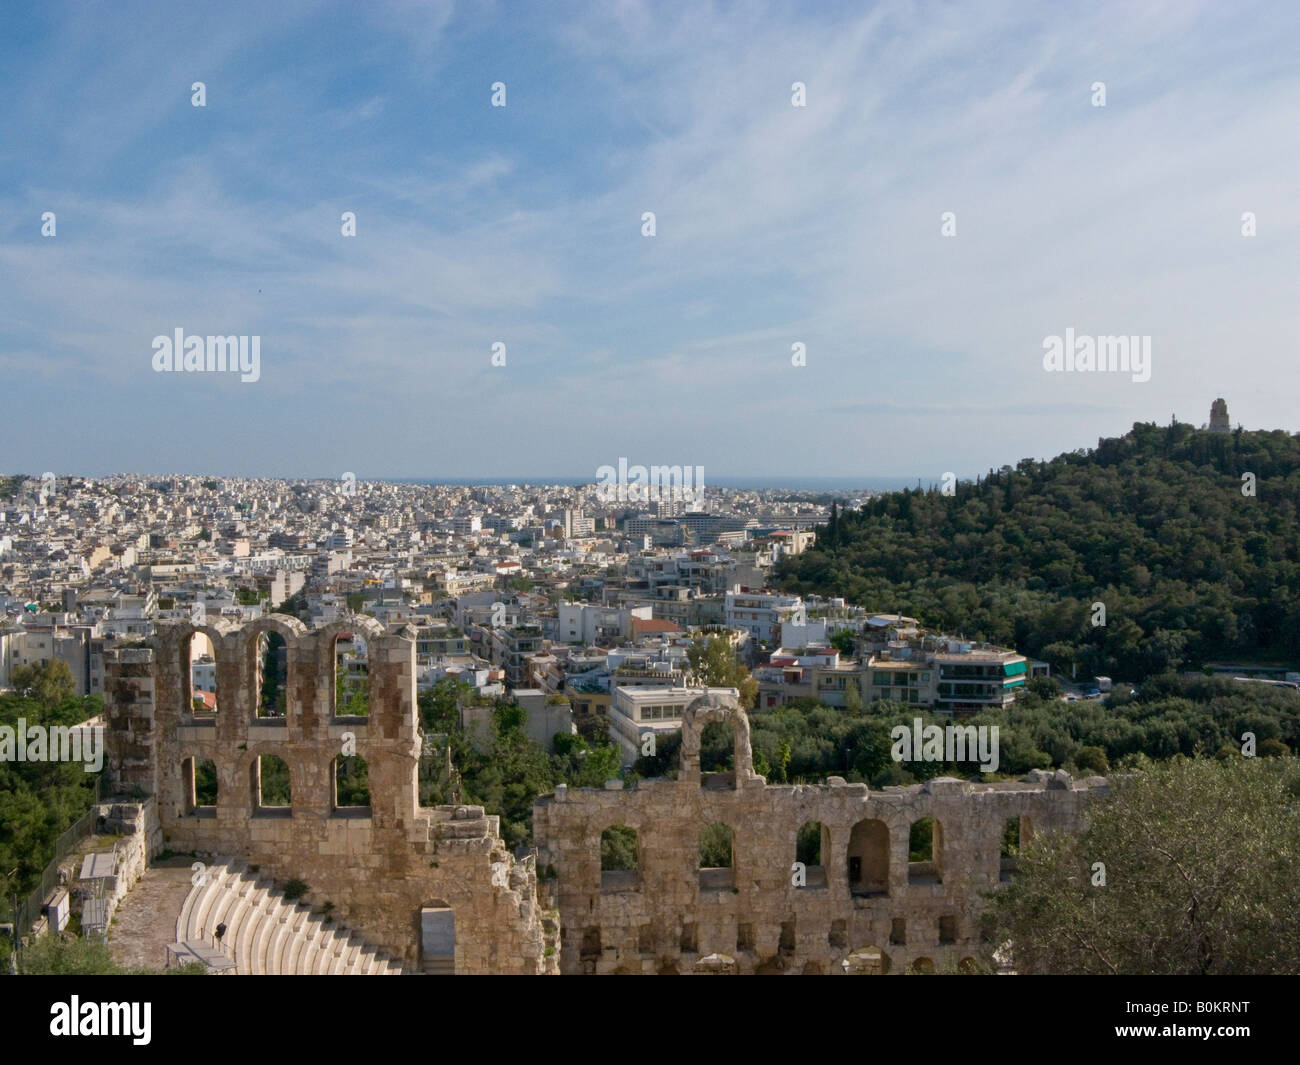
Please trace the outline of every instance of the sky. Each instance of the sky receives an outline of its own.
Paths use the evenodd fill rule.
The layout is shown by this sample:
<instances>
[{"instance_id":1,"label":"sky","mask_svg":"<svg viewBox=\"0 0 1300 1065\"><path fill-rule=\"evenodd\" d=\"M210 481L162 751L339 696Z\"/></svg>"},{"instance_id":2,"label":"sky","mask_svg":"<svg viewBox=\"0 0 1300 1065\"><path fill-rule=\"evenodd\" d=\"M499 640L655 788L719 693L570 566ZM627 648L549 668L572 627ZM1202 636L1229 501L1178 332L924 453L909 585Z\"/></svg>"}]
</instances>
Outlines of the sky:
<instances>
[{"instance_id":1,"label":"sky","mask_svg":"<svg viewBox=\"0 0 1300 1065\"><path fill-rule=\"evenodd\" d=\"M602 464L701 465L707 479L973 476L989 468L1092 446L1140 421L1205 423L1214 397L1225 397L1234 426L1300 431L1294 370L1300 226L1300 5L1165 3L476 3L369 0L365 3L14 3L0 7L0 470L96 476L117 472L382 479L593 477ZM259 375L154 371L154 337L187 334L260 337ZM1150 374L1045 370L1045 339L1074 334L1150 337Z\"/></svg>"}]
</instances>

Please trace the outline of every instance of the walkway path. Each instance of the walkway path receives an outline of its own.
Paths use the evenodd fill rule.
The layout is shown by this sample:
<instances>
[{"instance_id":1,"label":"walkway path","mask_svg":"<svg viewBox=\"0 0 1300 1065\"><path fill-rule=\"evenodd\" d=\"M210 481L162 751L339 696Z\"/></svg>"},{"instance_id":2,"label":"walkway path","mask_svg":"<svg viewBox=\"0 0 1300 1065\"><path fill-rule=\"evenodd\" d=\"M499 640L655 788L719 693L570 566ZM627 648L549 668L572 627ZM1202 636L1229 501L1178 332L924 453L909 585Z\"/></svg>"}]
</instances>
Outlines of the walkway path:
<instances>
[{"instance_id":1,"label":"walkway path","mask_svg":"<svg viewBox=\"0 0 1300 1065\"><path fill-rule=\"evenodd\" d=\"M122 901L113 919L109 933L109 947L115 963L134 968L142 967L160 971L165 967L167 946L175 940L177 919L191 886L193 856L180 856L151 864L137 883Z\"/></svg>"}]
</instances>

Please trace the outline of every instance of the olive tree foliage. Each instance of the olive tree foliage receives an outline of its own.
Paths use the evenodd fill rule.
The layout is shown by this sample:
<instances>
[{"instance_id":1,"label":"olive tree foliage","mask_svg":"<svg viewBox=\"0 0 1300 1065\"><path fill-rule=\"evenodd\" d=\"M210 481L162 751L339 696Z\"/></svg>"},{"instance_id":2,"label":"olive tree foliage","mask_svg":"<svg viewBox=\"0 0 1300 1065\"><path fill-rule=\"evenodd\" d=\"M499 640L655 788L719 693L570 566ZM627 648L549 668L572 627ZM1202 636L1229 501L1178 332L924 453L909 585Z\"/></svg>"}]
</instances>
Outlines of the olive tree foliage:
<instances>
[{"instance_id":1,"label":"olive tree foliage","mask_svg":"<svg viewBox=\"0 0 1300 1065\"><path fill-rule=\"evenodd\" d=\"M1228 759L1189 759L1180 755L1165 763L1146 763L1136 773L1112 779L1112 794L1091 808L1088 827L1080 836L1042 832L1020 849L1018 878L993 896L992 908L998 943L1008 944L1016 972L1068 974L1275 974L1300 972L1300 923L1295 914L1295 885L1300 877L1300 761L1294 758L1247 758L1239 755Z\"/></svg>"}]
</instances>

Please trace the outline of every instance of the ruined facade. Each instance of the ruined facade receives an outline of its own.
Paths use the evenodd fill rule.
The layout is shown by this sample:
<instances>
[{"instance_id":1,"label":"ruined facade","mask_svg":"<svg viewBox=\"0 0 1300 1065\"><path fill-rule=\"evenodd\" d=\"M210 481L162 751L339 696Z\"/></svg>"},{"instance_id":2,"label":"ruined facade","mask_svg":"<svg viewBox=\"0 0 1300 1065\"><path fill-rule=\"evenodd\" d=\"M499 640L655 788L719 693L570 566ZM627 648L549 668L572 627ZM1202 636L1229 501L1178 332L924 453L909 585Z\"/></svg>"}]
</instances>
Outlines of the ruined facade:
<instances>
[{"instance_id":1,"label":"ruined facade","mask_svg":"<svg viewBox=\"0 0 1300 1065\"><path fill-rule=\"evenodd\" d=\"M405 630L391 635L366 616L309 631L298 620L276 614L249 624L164 625L147 647L105 653L108 769L114 789L154 796L166 849L245 859L278 880L303 879L314 899L332 902L336 915L379 947L415 966L430 944L461 973L543 973L556 971L558 926L539 902L533 859L515 860L499 836L499 819L474 806L419 807L417 783L420 736L417 724L414 638ZM364 717L336 717L335 641L347 634L361 634L368 650L369 714ZM274 630L285 641L287 679L283 717L260 716L259 635ZM194 632L205 633L215 650L218 710L214 715L194 712L189 651ZM354 749L367 767L370 806L339 807L335 790L336 759ZM289 766L290 806L262 806L259 776L264 755L277 757ZM195 780L199 765L210 759L219 785L215 805L198 805Z\"/></svg>"},{"instance_id":2,"label":"ruined facade","mask_svg":"<svg viewBox=\"0 0 1300 1065\"><path fill-rule=\"evenodd\" d=\"M753 772L748 719L732 698L712 693L686 711L679 778L571 791L562 786L533 807L538 856L516 861L499 836L499 819L474 806L418 806L419 733L415 692L415 642L408 630L388 634L370 618L353 617L310 632L295 619L274 615L249 624L165 624L147 647L109 651L105 656L108 772L117 792L152 797L162 835L149 846L255 863L265 877L305 880L313 902L331 902L339 919L412 968L457 973L861 972L954 967L970 959L988 961L993 947L980 932L981 894L1010 874L999 845L1009 820L1023 839L1036 830L1078 830L1087 799L1106 790L1099 777L1076 785L1065 773L1037 773L1025 782L981 785L949 779L878 791L833 778L824 786L770 786ZM360 635L367 647L368 716L337 716L336 640ZM194 711L190 658L194 633L205 633L214 648L217 712ZM700 730L714 719L734 729L734 772L700 773ZM284 639L283 711L262 709L263 632ZM368 770L369 806L340 806L337 761L354 747ZM288 765L289 805L262 805L262 756L274 756ZM629 840L636 868L601 870L602 834L618 825ZM700 836L706 825L730 835L730 864L700 869ZM909 863L910 828L931 818L930 860ZM200 804L198 768L209 760L216 771L216 802ZM799 830L817 843L815 859L796 867Z\"/></svg>"},{"instance_id":3,"label":"ruined facade","mask_svg":"<svg viewBox=\"0 0 1300 1065\"><path fill-rule=\"evenodd\" d=\"M753 772L747 718L741 709L703 698L685 713L679 779L641 781L629 790L560 790L535 806L534 825L540 861L554 868L563 933L562 973L890 972L942 970L990 960L994 947L981 929L982 894L1010 875L1013 862L1002 858L1003 831L1012 819L1021 840L1043 830L1078 830L1088 797L1106 790L1100 777L1077 784L1066 774L1036 772L1025 782L984 784L948 779L875 791L834 778L825 786L771 786ZM708 720L730 721L734 730L734 773L700 774L700 731ZM617 826L635 832L635 870L602 871L601 833ZM700 831L710 825L726 825L731 834L731 867L700 869ZM912 824L931 818L931 861L908 862ZM820 834L819 863L796 866L799 829L810 824Z\"/></svg>"}]
</instances>

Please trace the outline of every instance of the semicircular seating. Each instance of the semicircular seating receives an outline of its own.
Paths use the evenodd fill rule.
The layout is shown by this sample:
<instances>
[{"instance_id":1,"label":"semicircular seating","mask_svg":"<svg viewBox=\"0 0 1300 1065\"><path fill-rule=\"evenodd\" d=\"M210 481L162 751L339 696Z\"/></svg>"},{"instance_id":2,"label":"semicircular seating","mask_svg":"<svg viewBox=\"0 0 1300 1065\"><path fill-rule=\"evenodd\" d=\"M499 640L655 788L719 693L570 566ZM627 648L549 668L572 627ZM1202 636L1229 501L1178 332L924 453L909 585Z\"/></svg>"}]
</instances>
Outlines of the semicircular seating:
<instances>
[{"instance_id":1,"label":"semicircular seating","mask_svg":"<svg viewBox=\"0 0 1300 1065\"><path fill-rule=\"evenodd\" d=\"M255 975L329 974L334 975L397 975L405 972L400 962L367 943L360 935L313 912L308 904L286 899L270 880L258 878L242 861L222 857L207 866L203 877L190 888L177 920L176 940L215 943L217 925L225 924L220 948L236 962L236 974Z\"/></svg>"}]
</instances>

